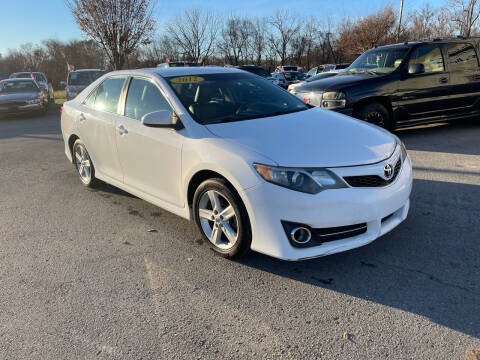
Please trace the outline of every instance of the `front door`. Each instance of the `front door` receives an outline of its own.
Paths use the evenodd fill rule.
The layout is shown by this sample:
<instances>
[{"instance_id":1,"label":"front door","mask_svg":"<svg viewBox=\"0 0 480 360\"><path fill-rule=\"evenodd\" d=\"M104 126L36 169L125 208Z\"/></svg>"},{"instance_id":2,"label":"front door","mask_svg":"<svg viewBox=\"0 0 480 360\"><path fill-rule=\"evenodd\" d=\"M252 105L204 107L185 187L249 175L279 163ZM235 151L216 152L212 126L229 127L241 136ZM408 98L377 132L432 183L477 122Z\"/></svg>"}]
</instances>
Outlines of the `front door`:
<instances>
[{"instance_id":1,"label":"front door","mask_svg":"<svg viewBox=\"0 0 480 360\"><path fill-rule=\"evenodd\" d=\"M125 184L151 196L177 206L183 206L181 192L181 152L184 139L182 132L171 129L146 127L140 122L143 116L153 111L164 110L174 111L152 79L141 77L133 77L130 81L125 101L124 115L118 117L116 131L118 154L123 171Z\"/></svg>"},{"instance_id":2,"label":"front door","mask_svg":"<svg viewBox=\"0 0 480 360\"><path fill-rule=\"evenodd\" d=\"M437 44L429 44L420 46L414 50L410 57L409 64L422 64L425 70L422 74L408 74L406 78L398 82L397 99L397 104L402 111L407 116L402 116L403 120L413 120L442 117L452 107L452 103L450 95L450 75L446 70L441 50Z\"/></svg>"}]
</instances>

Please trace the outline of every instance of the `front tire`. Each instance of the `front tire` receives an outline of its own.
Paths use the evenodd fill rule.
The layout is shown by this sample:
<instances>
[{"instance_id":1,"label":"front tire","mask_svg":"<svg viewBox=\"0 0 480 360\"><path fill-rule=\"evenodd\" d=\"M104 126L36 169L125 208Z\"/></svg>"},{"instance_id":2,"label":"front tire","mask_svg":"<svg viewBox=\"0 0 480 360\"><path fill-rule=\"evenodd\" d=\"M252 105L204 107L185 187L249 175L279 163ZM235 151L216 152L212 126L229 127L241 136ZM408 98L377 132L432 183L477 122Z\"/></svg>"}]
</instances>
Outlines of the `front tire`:
<instances>
[{"instance_id":1,"label":"front tire","mask_svg":"<svg viewBox=\"0 0 480 360\"><path fill-rule=\"evenodd\" d=\"M240 198L224 179L218 178L205 180L196 190L193 201L193 208L195 221L205 241L209 243L211 248L220 255L229 258L234 258L242 256L249 250L251 242L251 235L250 224L246 210Z\"/></svg>"},{"instance_id":2,"label":"front tire","mask_svg":"<svg viewBox=\"0 0 480 360\"><path fill-rule=\"evenodd\" d=\"M91 188L95 187L99 181L95 177L95 170L93 164L84 144L80 139L77 139L74 144L72 149L73 161L76 168L79 174L80 179L83 184L84 185Z\"/></svg>"},{"instance_id":3,"label":"front tire","mask_svg":"<svg viewBox=\"0 0 480 360\"><path fill-rule=\"evenodd\" d=\"M358 118L382 127L390 131L394 130L395 126L394 122L387 108L383 105L379 103L368 103L370 104L363 105L358 112Z\"/></svg>"}]
</instances>

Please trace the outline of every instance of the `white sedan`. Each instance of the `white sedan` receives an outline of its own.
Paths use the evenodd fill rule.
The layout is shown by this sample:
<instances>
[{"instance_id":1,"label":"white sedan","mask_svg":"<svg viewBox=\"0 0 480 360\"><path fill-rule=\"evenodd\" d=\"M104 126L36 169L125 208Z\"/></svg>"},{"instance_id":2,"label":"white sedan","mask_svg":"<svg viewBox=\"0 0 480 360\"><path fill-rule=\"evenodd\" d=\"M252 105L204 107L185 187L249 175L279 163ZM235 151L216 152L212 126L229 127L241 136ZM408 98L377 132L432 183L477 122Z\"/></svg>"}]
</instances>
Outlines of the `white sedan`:
<instances>
[{"instance_id":1,"label":"white sedan","mask_svg":"<svg viewBox=\"0 0 480 360\"><path fill-rule=\"evenodd\" d=\"M368 244L396 227L407 217L412 183L411 162L404 146L397 137L373 125L336 113L312 107L266 80L237 69L185 67L111 72L95 81L74 99L64 104L61 123L67 157L75 166L84 185L93 187L100 179L187 219L195 220L203 236L217 252L227 257L237 257L250 249L282 259L296 260L328 255Z\"/></svg>"}]
</instances>

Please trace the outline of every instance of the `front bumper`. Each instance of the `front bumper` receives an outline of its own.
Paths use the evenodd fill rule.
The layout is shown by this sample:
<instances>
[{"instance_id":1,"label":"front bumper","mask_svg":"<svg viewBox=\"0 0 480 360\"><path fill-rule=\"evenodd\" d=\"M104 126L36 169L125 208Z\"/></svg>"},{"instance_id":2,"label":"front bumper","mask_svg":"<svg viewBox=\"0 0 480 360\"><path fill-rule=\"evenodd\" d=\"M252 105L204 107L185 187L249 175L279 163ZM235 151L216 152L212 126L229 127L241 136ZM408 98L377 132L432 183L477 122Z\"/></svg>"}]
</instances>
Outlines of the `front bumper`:
<instances>
[{"instance_id":1,"label":"front bumper","mask_svg":"<svg viewBox=\"0 0 480 360\"><path fill-rule=\"evenodd\" d=\"M351 188L327 190L315 195L301 193L268 183L264 183L254 188L248 189L243 192L244 199L249 215L252 228L252 250L286 260L298 260L329 255L365 245L390 231L401 223L407 216L409 209L409 198L412 186L412 171L410 158L406 159L394 183L380 188ZM337 227L363 223L367 223L367 231L363 234L339 240L326 242L320 245L306 248L299 248L293 247L288 239L281 222L282 220L292 222L305 224L314 229Z\"/></svg>"},{"instance_id":2,"label":"front bumper","mask_svg":"<svg viewBox=\"0 0 480 360\"><path fill-rule=\"evenodd\" d=\"M31 112L40 111L44 109L44 104L42 103L38 103L40 104L34 104L24 105L20 106L10 107L7 105L0 105L0 115L9 115L27 113Z\"/></svg>"}]
</instances>

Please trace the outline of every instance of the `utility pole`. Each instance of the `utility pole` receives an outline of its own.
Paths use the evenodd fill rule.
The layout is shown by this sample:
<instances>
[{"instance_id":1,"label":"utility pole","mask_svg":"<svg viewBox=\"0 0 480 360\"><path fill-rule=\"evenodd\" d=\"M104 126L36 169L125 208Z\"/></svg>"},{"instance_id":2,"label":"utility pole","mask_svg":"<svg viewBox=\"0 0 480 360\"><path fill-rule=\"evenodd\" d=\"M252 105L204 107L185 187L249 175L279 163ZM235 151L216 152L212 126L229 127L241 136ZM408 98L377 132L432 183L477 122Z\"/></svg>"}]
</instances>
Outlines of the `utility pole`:
<instances>
[{"instance_id":1,"label":"utility pole","mask_svg":"<svg viewBox=\"0 0 480 360\"><path fill-rule=\"evenodd\" d=\"M397 37L397 41L399 41L400 40L401 26L403 10L403 5L404 1L402 0L400 2L399 16L398 21Z\"/></svg>"}]
</instances>

